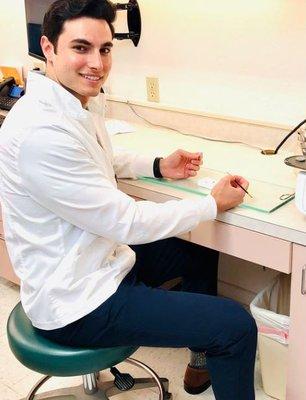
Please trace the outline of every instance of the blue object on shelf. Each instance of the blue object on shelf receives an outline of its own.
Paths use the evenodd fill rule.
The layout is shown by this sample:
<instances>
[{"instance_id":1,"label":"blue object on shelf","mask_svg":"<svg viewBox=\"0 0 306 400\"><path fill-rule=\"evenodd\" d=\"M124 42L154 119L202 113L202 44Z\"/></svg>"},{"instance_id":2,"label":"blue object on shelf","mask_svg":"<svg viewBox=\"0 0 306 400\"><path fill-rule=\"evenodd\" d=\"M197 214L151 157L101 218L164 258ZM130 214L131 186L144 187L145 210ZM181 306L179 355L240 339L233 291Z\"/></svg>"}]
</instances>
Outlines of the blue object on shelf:
<instances>
[{"instance_id":1,"label":"blue object on shelf","mask_svg":"<svg viewBox=\"0 0 306 400\"><path fill-rule=\"evenodd\" d=\"M8 94L11 97L15 98L19 98L24 95L24 89L21 87L16 85L12 85Z\"/></svg>"}]
</instances>

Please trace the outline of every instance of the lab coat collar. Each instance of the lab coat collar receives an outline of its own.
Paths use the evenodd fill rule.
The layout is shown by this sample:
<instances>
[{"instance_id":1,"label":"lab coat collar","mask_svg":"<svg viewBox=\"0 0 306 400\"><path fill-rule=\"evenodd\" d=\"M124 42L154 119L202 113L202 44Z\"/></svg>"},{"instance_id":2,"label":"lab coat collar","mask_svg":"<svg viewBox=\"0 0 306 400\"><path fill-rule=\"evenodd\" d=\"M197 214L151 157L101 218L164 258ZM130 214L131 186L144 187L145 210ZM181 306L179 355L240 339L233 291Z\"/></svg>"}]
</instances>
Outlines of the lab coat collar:
<instances>
[{"instance_id":1,"label":"lab coat collar","mask_svg":"<svg viewBox=\"0 0 306 400\"><path fill-rule=\"evenodd\" d=\"M57 107L59 112L71 115L72 117L80 119L87 118L87 111L98 113L103 113L104 99L104 95L100 94L97 96L90 99L87 106L87 110L83 107L79 99L78 99L58 83L39 72L32 71L28 73L27 82L27 92L39 99L40 102L44 104L45 107L51 106L52 108Z\"/></svg>"}]
</instances>

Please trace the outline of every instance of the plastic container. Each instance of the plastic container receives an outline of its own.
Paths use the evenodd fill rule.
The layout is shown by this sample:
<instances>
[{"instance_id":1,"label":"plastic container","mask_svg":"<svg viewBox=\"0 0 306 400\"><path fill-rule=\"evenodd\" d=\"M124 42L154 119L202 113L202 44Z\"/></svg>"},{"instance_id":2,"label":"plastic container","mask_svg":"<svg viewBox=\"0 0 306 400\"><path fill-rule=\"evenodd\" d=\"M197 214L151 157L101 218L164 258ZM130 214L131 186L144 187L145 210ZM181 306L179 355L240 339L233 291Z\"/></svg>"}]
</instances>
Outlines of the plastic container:
<instances>
[{"instance_id":1,"label":"plastic container","mask_svg":"<svg viewBox=\"0 0 306 400\"><path fill-rule=\"evenodd\" d=\"M263 388L266 394L280 400L286 400L286 373L288 352L289 332L289 326L290 320L289 316L290 304L290 275L281 274L267 287L263 290L255 297L250 306L252 314L256 321L258 328L259 336L258 340L259 354L263 384Z\"/></svg>"}]
</instances>

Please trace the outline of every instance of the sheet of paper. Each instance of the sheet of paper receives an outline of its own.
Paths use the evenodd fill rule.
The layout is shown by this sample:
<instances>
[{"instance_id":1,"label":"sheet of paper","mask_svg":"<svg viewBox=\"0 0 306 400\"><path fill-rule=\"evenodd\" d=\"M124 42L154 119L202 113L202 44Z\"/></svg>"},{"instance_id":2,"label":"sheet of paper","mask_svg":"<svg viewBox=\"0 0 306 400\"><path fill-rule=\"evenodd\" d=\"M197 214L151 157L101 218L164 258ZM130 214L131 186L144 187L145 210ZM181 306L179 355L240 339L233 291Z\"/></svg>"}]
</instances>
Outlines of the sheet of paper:
<instances>
[{"instance_id":1,"label":"sheet of paper","mask_svg":"<svg viewBox=\"0 0 306 400\"><path fill-rule=\"evenodd\" d=\"M205 177L197 180L199 181L197 181L198 186L203 187L207 189L212 189L216 183L217 181L214 179L210 177Z\"/></svg>"},{"instance_id":2,"label":"sheet of paper","mask_svg":"<svg viewBox=\"0 0 306 400\"><path fill-rule=\"evenodd\" d=\"M122 133L130 133L135 132L135 128L129 123L125 121L113 119L107 119L105 122L106 129L108 133L110 136Z\"/></svg>"}]
</instances>

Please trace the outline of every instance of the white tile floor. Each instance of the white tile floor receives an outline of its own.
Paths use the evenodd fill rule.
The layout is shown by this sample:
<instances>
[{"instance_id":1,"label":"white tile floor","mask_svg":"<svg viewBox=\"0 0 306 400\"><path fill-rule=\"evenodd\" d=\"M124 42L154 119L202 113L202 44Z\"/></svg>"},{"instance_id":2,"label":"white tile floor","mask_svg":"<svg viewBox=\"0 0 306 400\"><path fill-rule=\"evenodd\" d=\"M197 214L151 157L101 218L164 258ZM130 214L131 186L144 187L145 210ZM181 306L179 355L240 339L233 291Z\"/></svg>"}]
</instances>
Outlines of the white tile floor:
<instances>
[{"instance_id":1,"label":"white tile floor","mask_svg":"<svg viewBox=\"0 0 306 400\"><path fill-rule=\"evenodd\" d=\"M19 363L12 354L9 348L6 335L6 322L9 314L13 307L19 300L19 287L0 278L0 307L1 311L0 322L0 400L17 400L25 397L31 388L41 375L31 371ZM182 382L184 372L188 359L189 354L187 349L171 349L141 348L132 356L148 364L161 376L166 376L170 382L170 390L173 395L174 400L193 400L197 399L208 400L214 400L215 398L211 388L203 394L195 396L188 395L183 389ZM54 378L44 386L43 391L71 385L76 385L80 383L79 378ZM153 400L158 398L153 390L146 390L146 393L142 392L128 392L123 395L114 397L122 400L139 399ZM256 400L268 400L272 398L264 394L261 385L260 373L257 364L256 375ZM122 366L121 370L127 370L137 377L137 372L130 366Z\"/></svg>"}]
</instances>

